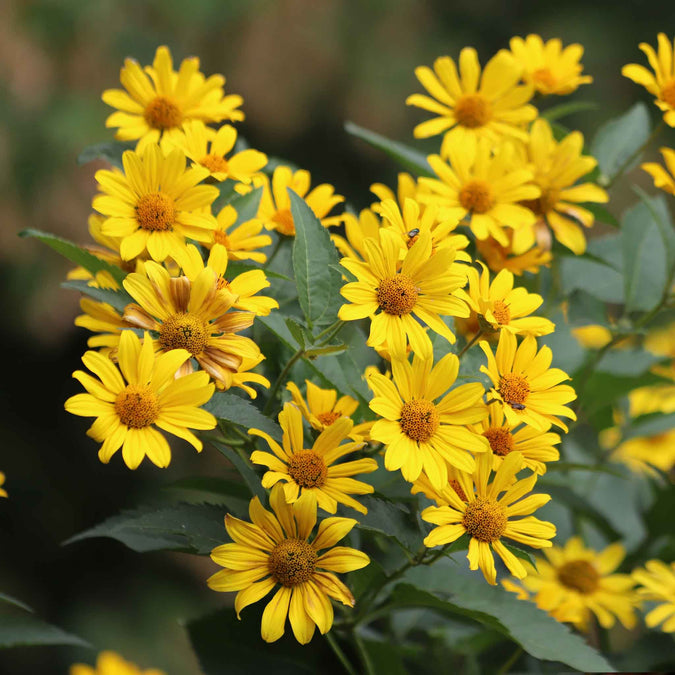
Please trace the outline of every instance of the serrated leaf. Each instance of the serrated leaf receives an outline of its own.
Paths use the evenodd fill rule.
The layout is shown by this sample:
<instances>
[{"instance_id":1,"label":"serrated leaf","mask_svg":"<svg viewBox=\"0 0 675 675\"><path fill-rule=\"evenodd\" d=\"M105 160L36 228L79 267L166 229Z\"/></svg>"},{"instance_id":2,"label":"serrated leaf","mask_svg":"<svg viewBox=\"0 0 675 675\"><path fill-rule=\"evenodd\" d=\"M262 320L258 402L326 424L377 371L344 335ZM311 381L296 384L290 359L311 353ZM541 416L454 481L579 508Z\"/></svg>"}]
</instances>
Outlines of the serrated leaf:
<instances>
[{"instance_id":1,"label":"serrated leaf","mask_svg":"<svg viewBox=\"0 0 675 675\"><path fill-rule=\"evenodd\" d=\"M114 166L121 169L123 168L122 158L123 154L126 150L133 150L136 144L133 142L111 141L94 144L89 146L80 153L77 159L78 165L83 165L95 160L103 160L108 162Z\"/></svg>"},{"instance_id":2,"label":"serrated leaf","mask_svg":"<svg viewBox=\"0 0 675 675\"><path fill-rule=\"evenodd\" d=\"M10 612L0 611L0 648L57 645L68 645L82 647L91 647L88 643L80 638L40 619L33 614L22 612Z\"/></svg>"},{"instance_id":3,"label":"serrated leaf","mask_svg":"<svg viewBox=\"0 0 675 675\"><path fill-rule=\"evenodd\" d=\"M344 127L347 133L364 141L373 147L382 151L394 160L396 163L416 176L436 177L424 154L399 142L393 141L377 133L359 126L351 122L346 122Z\"/></svg>"},{"instance_id":4,"label":"serrated leaf","mask_svg":"<svg viewBox=\"0 0 675 675\"><path fill-rule=\"evenodd\" d=\"M595 297L606 302L622 304L624 300L624 284L622 275L613 268L601 263L583 257L561 256L560 263L561 284L564 292L568 294L576 290L582 290Z\"/></svg>"},{"instance_id":5,"label":"serrated leaf","mask_svg":"<svg viewBox=\"0 0 675 675\"><path fill-rule=\"evenodd\" d=\"M263 502L265 499L265 491L262 487L260 477L252 466L241 457L235 450L224 444L213 440L208 441L233 464L250 490L252 496L258 496Z\"/></svg>"},{"instance_id":6,"label":"serrated leaf","mask_svg":"<svg viewBox=\"0 0 675 675\"><path fill-rule=\"evenodd\" d=\"M123 290L116 291L109 289L98 288L88 285L88 282L81 280L74 280L61 283L61 287L78 291L100 302L106 303L110 305L119 312L123 313L127 305L134 302L133 298Z\"/></svg>"},{"instance_id":7,"label":"serrated leaf","mask_svg":"<svg viewBox=\"0 0 675 675\"><path fill-rule=\"evenodd\" d=\"M256 428L266 432L276 440L281 442L282 436L281 428L273 421L264 415L251 403L237 395L229 392L216 392L204 407L209 412L220 419L244 428L247 432L251 428Z\"/></svg>"}]
</instances>

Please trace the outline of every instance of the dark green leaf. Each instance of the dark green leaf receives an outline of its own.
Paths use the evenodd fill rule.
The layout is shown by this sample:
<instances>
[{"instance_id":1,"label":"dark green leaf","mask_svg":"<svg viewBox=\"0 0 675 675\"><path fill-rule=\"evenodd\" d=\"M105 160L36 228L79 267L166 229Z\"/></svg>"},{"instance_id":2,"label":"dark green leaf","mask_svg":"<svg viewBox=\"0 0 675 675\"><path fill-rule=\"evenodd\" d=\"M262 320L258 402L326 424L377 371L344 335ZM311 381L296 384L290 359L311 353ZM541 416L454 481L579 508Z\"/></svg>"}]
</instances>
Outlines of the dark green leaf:
<instances>
[{"instance_id":1,"label":"dark green leaf","mask_svg":"<svg viewBox=\"0 0 675 675\"><path fill-rule=\"evenodd\" d=\"M529 552L513 544L508 543L505 541L503 541L504 546L512 553L518 558L527 562L537 569L536 560L533 555Z\"/></svg>"},{"instance_id":2,"label":"dark green leaf","mask_svg":"<svg viewBox=\"0 0 675 675\"><path fill-rule=\"evenodd\" d=\"M305 354L306 358L313 359L322 356L341 353L347 350L349 348L343 343L339 343L341 344L325 345L321 347L311 348L308 349Z\"/></svg>"},{"instance_id":3,"label":"dark green leaf","mask_svg":"<svg viewBox=\"0 0 675 675\"><path fill-rule=\"evenodd\" d=\"M88 643L80 638L46 622L29 613L1 610L0 615L0 648L7 648L27 646L68 645L83 647L90 647Z\"/></svg>"},{"instance_id":4,"label":"dark green leaf","mask_svg":"<svg viewBox=\"0 0 675 675\"><path fill-rule=\"evenodd\" d=\"M587 250L587 254L592 256L609 265L619 272L623 271L623 261L622 238L620 234L612 234L592 239L588 242Z\"/></svg>"},{"instance_id":5,"label":"dark green leaf","mask_svg":"<svg viewBox=\"0 0 675 675\"><path fill-rule=\"evenodd\" d=\"M255 218L257 215L260 202L262 196L263 188L259 187L244 195L238 194L227 203L237 211L237 217L236 224L239 225Z\"/></svg>"},{"instance_id":6,"label":"dark green leaf","mask_svg":"<svg viewBox=\"0 0 675 675\"><path fill-rule=\"evenodd\" d=\"M231 279L240 274L250 271L259 270L263 270L265 274L268 278L277 279L292 282L291 278L283 274L263 268L262 266L256 264L252 264L240 261L228 261L226 276Z\"/></svg>"},{"instance_id":7,"label":"dark green leaf","mask_svg":"<svg viewBox=\"0 0 675 675\"><path fill-rule=\"evenodd\" d=\"M630 376L635 377L640 375L662 360L662 358L644 350L634 349L615 349L607 352L597 364L596 369L599 372L604 372L619 376Z\"/></svg>"},{"instance_id":8,"label":"dark green leaf","mask_svg":"<svg viewBox=\"0 0 675 675\"><path fill-rule=\"evenodd\" d=\"M229 512L238 517L246 517L251 494L249 489L243 483L230 480L207 476L201 476L181 479L169 485L165 489L174 490L199 494L201 502L211 502L225 504ZM216 501L207 498L206 495L212 495Z\"/></svg>"},{"instance_id":9,"label":"dark green leaf","mask_svg":"<svg viewBox=\"0 0 675 675\"><path fill-rule=\"evenodd\" d=\"M95 160L103 160L108 162L114 166L121 169L123 168L122 158L124 151L134 149L136 144L132 142L111 141L99 143L86 147L80 154L77 159L78 165L83 165Z\"/></svg>"},{"instance_id":10,"label":"dark green leaf","mask_svg":"<svg viewBox=\"0 0 675 675\"><path fill-rule=\"evenodd\" d=\"M265 491L262 487L260 478L252 466L241 457L235 450L224 444L213 440L208 441L233 464L250 490L251 495L259 497L263 502L265 499Z\"/></svg>"},{"instance_id":11,"label":"dark green leaf","mask_svg":"<svg viewBox=\"0 0 675 675\"><path fill-rule=\"evenodd\" d=\"M566 116L580 112L599 109L599 104L594 102L574 101L573 102L565 103L551 107L541 112L541 117L551 122L562 118Z\"/></svg>"},{"instance_id":12,"label":"dark green leaf","mask_svg":"<svg viewBox=\"0 0 675 675\"><path fill-rule=\"evenodd\" d=\"M25 604L21 601L1 592L0 594L0 602L3 602L7 604L12 605L21 609L29 612L33 612L32 608Z\"/></svg>"},{"instance_id":13,"label":"dark green leaf","mask_svg":"<svg viewBox=\"0 0 675 675\"><path fill-rule=\"evenodd\" d=\"M378 642L371 640L363 641L363 644L368 656L372 669L373 675L408 675L408 670L405 665L401 654L396 644L388 642Z\"/></svg>"},{"instance_id":14,"label":"dark green leaf","mask_svg":"<svg viewBox=\"0 0 675 675\"><path fill-rule=\"evenodd\" d=\"M346 582L357 601L372 588L378 588L382 587L386 575L384 570L380 564L371 559L371 562L365 567L355 571L351 572L347 575Z\"/></svg>"},{"instance_id":15,"label":"dark green leaf","mask_svg":"<svg viewBox=\"0 0 675 675\"><path fill-rule=\"evenodd\" d=\"M675 263L675 229L667 204L666 200L662 194L650 196L637 186L633 187L650 213L651 219L657 226L666 250L667 266L668 270L672 270Z\"/></svg>"},{"instance_id":16,"label":"dark green leaf","mask_svg":"<svg viewBox=\"0 0 675 675\"><path fill-rule=\"evenodd\" d=\"M563 291L568 294L576 290L582 290L603 301L613 303L623 303L624 299L622 275L612 268L604 264L582 257L561 256L560 272Z\"/></svg>"},{"instance_id":17,"label":"dark green leaf","mask_svg":"<svg viewBox=\"0 0 675 675\"><path fill-rule=\"evenodd\" d=\"M619 228L620 224L616 217L603 205L594 203L585 203L583 207L594 215L596 222L600 222Z\"/></svg>"},{"instance_id":18,"label":"dark green leaf","mask_svg":"<svg viewBox=\"0 0 675 675\"><path fill-rule=\"evenodd\" d=\"M287 317L285 320L285 323L289 331L293 337L300 347L305 348L307 344L305 333L303 328L297 320L291 317Z\"/></svg>"},{"instance_id":19,"label":"dark green leaf","mask_svg":"<svg viewBox=\"0 0 675 675\"><path fill-rule=\"evenodd\" d=\"M265 416L250 402L230 392L216 392L204 408L218 418L244 428L247 432L251 428L256 428L267 433L277 441L281 441L282 435L281 429L276 423Z\"/></svg>"},{"instance_id":20,"label":"dark green leaf","mask_svg":"<svg viewBox=\"0 0 675 675\"><path fill-rule=\"evenodd\" d=\"M295 338L289 329L284 317L280 312L276 311L267 316L261 316L256 318L256 323L261 323L280 340L283 344L294 352L300 348L300 344Z\"/></svg>"},{"instance_id":21,"label":"dark green leaf","mask_svg":"<svg viewBox=\"0 0 675 675\"><path fill-rule=\"evenodd\" d=\"M123 313L127 305L134 302L132 297L123 290L117 291L89 286L87 281L82 280L74 280L61 283L61 287L78 291L100 302L106 303L110 305L119 312Z\"/></svg>"}]
</instances>

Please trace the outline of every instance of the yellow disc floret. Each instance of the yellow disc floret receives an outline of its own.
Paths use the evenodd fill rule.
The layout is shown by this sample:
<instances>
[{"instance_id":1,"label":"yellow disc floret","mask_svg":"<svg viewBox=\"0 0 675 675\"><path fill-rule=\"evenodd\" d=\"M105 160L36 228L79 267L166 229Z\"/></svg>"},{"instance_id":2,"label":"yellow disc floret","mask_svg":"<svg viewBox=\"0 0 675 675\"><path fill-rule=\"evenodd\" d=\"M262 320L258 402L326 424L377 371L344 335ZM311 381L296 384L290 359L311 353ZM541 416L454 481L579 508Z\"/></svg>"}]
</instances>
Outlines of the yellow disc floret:
<instances>
[{"instance_id":1,"label":"yellow disc floret","mask_svg":"<svg viewBox=\"0 0 675 675\"><path fill-rule=\"evenodd\" d=\"M418 291L411 277L403 274L398 274L394 277L382 280L379 286L376 290L378 304L383 311L388 314L400 316L409 314L414 308L418 298Z\"/></svg>"},{"instance_id":2,"label":"yellow disc floret","mask_svg":"<svg viewBox=\"0 0 675 675\"><path fill-rule=\"evenodd\" d=\"M504 325L509 324L511 319L511 315L509 307L504 301L500 300L495 300L493 306L492 312L495 318L500 325Z\"/></svg>"},{"instance_id":3,"label":"yellow disc floret","mask_svg":"<svg viewBox=\"0 0 675 675\"><path fill-rule=\"evenodd\" d=\"M582 594L589 594L594 592L598 587L600 576L595 567L589 562L585 560L576 560L565 563L557 571L557 577L561 584Z\"/></svg>"},{"instance_id":4,"label":"yellow disc floret","mask_svg":"<svg viewBox=\"0 0 675 675\"><path fill-rule=\"evenodd\" d=\"M122 423L128 427L139 429L150 426L155 420L159 413L159 406L157 396L149 385L139 385L129 384L118 394L114 404L114 409Z\"/></svg>"},{"instance_id":5,"label":"yellow disc floret","mask_svg":"<svg viewBox=\"0 0 675 675\"><path fill-rule=\"evenodd\" d=\"M307 581L311 578L315 570L318 556L314 548L306 541L298 539L284 539L269 554L268 566L270 574L276 582L288 587L292 587Z\"/></svg>"},{"instance_id":6,"label":"yellow disc floret","mask_svg":"<svg viewBox=\"0 0 675 675\"><path fill-rule=\"evenodd\" d=\"M229 169L228 161L224 157L211 153L201 159L198 164L200 164L208 169L212 173L222 172L223 173L227 173Z\"/></svg>"},{"instance_id":7,"label":"yellow disc floret","mask_svg":"<svg viewBox=\"0 0 675 675\"><path fill-rule=\"evenodd\" d=\"M302 488L311 488L323 486L326 480L327 474L327 468L323 459L314 450L303 450L293 454L290 458L288 464L288 472L295 482Z\"/></svg>"},{"instance_id":8,"label":"yellow disc floret","mask_svg":"<svg viewBox=\"0 0 675 675\"><path fill-rule=\"evenodd\" d=\"M483 432L483 436L487 438L493 453L499 456L505 456L511 452L514 448L514 439L508 428L504 427L492 427L487 429Z\"/></svg>"},{"instance_id":9,"label":"yellow disc floret","mask_svg":"<svg viewBox=\"0 0 675 675\"><path fill-rule=\"evenodd\" d=\"M498 391L504 401L508 404L512 404L523 405L527 399L530 392L530 386L528 380L522 376L510 373L500 376Z\"/></svg>"},{"instance_id":10,"label":"yellow disc floret","mask_svg":"<svg viewBox=\"0 0 675 675\"><path fill-rule=\"evenodd\" d=\"M495 201L489 184L482 180L471 180L462 187L459 193L458 199L462 207L473 213L483 214L491 210L494 205Z\"/></svg>"},{"instance_id":11,"label":"yellow disc floret","mask_svg":"<svg viewBox=\"0 0 675 675\"><path fill-rule=\"evenodd\" d=\"M159 331L159 343L163 351L168 351L172 349L186 349L194 356L200 354L207 345L209 337L209 331L205 322L198 316L188 313L177 313L164 320Z\"/></svg>"},{"instance_id":12,"label":"yellow disc floret","mask_svg":"<svg viewBox=\"0 0 675 675\"><path fill-rule=\"evenodd\" d=\"M439 415L435 405L430 401L422 399L406 402L401 409L400 427L404 434L414 441L425 442L431 438L439 426Z\"/></svg>"},{"instance_id":13,"label":"yellow disc floret","mask_svg":"<svg viewBox=\"0 0 675 675\"><path fill-rule=\"evenodd\" d=\"M136 218L140 227L146 230L153 231L164 231L171 230L174 224L176 216L176 211L173 199L167 195L161 192L145 194L139 200L136 207Z\"/></svg>"},{"instance_id":14,"label":"yellow disc floret","mask_svg":"<svg viewBox=\"0 0 675 675\"><path fill-rule=\"evenodd\" d=\"M319 413L317 416L318 420L325 426L331 426L335 421L341 417L341 413L334 411L329 411L327 412Z\"/></svg>"},{"instance_id":15,"label":"yellow disc floret","mask_svg":"<svg viewBox=\"0 0 675 675\"><path fill-rule=\"evenodd\" d=\"M158 96L148 103L145 109L144 116L145 120L149 126L155 129L163 130L181 126L183 118L180 108L172 101L168 98L163 96Z\"/></svg>"},{"instance_id":16,"label":"yellow disc floret","mask_svg":"<svg viewBox=\"0 0 675 675\"><path fill-rule=\"evenodd\" d=\"M460 98L455 105L454 114L459 124L468 128L477 128L486 125L490 120L492 116L489 102L483 96L475 94L470 94Z\"/></svg>"},{"instance_id":17,"label":"yellow disc floret","mask_svg":"<svg viewBox=\"0 0 675 675\"><path fill-rule=\"evenodd\" d=\"M504 507L494 499L486 498L477 498L476 500L467 504L462 523L470 536L480 541L489 543L500 539L507 525L507 517Z\"/></svg>"}]
</instances>

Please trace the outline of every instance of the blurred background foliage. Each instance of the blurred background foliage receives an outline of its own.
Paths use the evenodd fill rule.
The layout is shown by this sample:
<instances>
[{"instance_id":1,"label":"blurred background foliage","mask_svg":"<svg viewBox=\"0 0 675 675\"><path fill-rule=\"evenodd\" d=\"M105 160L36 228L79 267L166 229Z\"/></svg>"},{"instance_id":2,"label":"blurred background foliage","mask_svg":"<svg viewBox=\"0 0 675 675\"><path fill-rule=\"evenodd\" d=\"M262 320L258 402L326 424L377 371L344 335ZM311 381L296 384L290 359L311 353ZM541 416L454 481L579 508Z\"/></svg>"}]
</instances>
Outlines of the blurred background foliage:
<instances>
[{"instance_id":1,"label":"blurred background foliage","mask_svg":"<svg viewBox=\"0 0 675 675\"><path fill-rule=\"evenodd\" d=\"M573 100L596 101L598 109L568 118L565 123L587 134L647 94L619 74L623 64L642 60L637 42L652 42L663 25L663 9L656 3L569 0L565 2L362 0L157 0L149 1L11 0L0 3L0 262L3 355L6 361L0 411L2 438L0 469L6 473L10 499L0 502L0 589L22 599L43 617L87 639L97 650L111 647L142 665L163 668L171 675L199 673L180 622L222 605L203 581L215 569L209 560L180 554L137 555L111 540L93 540L61 547L62 540L143 499L161 499L179 477L227 472L220 456L179 451L168 470L145 466L131 474L118 459L106 467L98 462L94 443L84 436L85 423L63 412L63 400L78 389L69 377L84 350L86 334L72 325L79 298L58 286L69 266L38 242L18 239L19 230L36 227L82 243L88 241L87 223L98 163L77 167L76 157L86 145L113 138L102 124L110 110L99 100L103 89L118 86L119 69L126 55L149 64L159 43L169 45L177 64L184 56L199 55L204 73L224 73L228 92L243 95L246 120L239 128L252 146L310 169L317 182L330 182L358 209L369 203L368 186L376 181L393 183L397 169L382 156L343 132L346 119L391 137L412 143L412 128L423 116L404 105L405 96L419 90L412 70L445 54L456 57L463 46L475 46L483 63L513 36L535 33L585 45L584 70L596 80L573 95ZM93 652L72 648L43 647L31 650L23 648L0 652L0 672L65 672L73 660L93 661ZM630 178L647 187L649 179L636 170Z\"/></svg>"}]
</instances>

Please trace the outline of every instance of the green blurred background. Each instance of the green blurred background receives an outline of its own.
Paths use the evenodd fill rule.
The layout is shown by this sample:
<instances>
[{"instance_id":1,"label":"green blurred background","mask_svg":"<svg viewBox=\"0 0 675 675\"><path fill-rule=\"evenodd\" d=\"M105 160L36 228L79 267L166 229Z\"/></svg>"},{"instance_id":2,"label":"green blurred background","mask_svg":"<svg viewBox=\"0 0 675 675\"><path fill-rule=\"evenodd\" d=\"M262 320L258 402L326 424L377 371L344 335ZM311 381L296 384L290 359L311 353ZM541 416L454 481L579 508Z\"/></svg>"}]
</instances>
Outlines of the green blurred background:
<instances>
[{"instance_id":1,"label":"green blurred background","mask_svg":"<svg viewBox=\"0 0 675 675\"><path fill-rule=\"evenodd\" d=\"M445 54L456 57L464 45L477 47L482 64L514 35L535 33L585 45L584 70L596 79L571 98L598 102L600 108L566 121L587 134L638 99L649 100L646 94L619 74L623 63L644 61L636 45L642 40L654 43L665 19L658 3L588 1L544 2L368 0L167 0L143 1L13 0L0 3L0 247L2 344L5 363L0 410L0 469L6 473L10 500L0 500L0 590L24 600L41 616L85 638L98 649L111 648L147 667L161 667L171 675L199 673L180 623L229 601L205 588L204 579L216 568L208 561L180 554L140 556L109 540L93 540L62 547L60 542L123 508L170 494L169 484L186 475L208 475L229 470L221 458L180 446L168 470L145 466L132 474L116 456L108 467L97 462L95 443L83 435L87 422L63 412L63 400L79 389L69 377L85 348L86 334L72 325L79 298L58 286L70 266L37 242L17 238L23 228L42 229L84 243L97 165L77 166L76 157L86 145L113 138L103 123L110 109L99 100L103 89L119 86L118 72L126 55L150 64L158 44L169 45L177 65L184 56L199 55L204 73L224 73L228 92L243 95L246 120L239 129L254 147L310 169L316 181L329 181L359 209L369 203L368 186L377 180L392 183L397 171L383 157L344 134L343 123L347 119L396 139L412 143L412 127L425 115L404 105L405 96L420 89L412 70ZM94 661L94 652L53 647L0 652L0 673L65 673L73 660Z\"/></svg>"}]
</instances>

